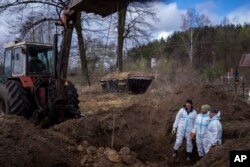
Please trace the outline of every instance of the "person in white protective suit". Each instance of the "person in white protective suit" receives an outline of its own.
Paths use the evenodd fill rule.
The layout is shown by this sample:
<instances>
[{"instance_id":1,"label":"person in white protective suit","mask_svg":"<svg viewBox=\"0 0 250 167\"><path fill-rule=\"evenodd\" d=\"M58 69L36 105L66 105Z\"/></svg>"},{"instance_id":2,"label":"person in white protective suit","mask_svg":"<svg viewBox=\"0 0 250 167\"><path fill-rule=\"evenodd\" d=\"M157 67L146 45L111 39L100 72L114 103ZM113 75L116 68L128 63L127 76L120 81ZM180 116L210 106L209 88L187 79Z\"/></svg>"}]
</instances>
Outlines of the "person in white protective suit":
<instances>
[{"instance_id":1,"label":"person in white protective suit","mask_svg":"<svg viewBox=\"0 0 250 167\"><path fill-rule=\"evenodd\" d=\"M216 146L216 145L220 145L222 142L222 126L220 120L220 111L216 110L212 110L209 115L210 119L208 125L206 137L207 146L205 150L206 155L208 153L210 148Z\"/></svg>"},{"instance_id":2,"label":"person in white protective suit","mask_svg":"<svg viewBox=\"0 0 250 167\"><path fill-rule=\"evenodd\" d=\"M195 121L196 119L197 113L194 109L192 100L186 100L186 102L184 106L179 110L177 114L173 125L172 134L174 134L176 133L176 141L174 147L173 158L176 158L177 156L177 152L179 148L182 144L183 138L186 138L186 160L189 161L191 160L191 156L193 148L193 146L191 136L191 132L194 126ZM176 129L177 130L177 134L176 131Z\"/></svg>"},{"instance_id":3,"label":"person in white protective suit","mask_svg":"<svg viewBox=\"0 0 250 167\"><path fill-rule=\"evenodd\" d=\"M209 115L211 108L210 106L206 104L201 106L201 113L197 115L197 116L194 127L191 134L192 139L196 139L197 149L200 158L201 158L205 155L205 151L207 146L206 137L208 125L210 119Z\"/></svg>"}]
</instances>

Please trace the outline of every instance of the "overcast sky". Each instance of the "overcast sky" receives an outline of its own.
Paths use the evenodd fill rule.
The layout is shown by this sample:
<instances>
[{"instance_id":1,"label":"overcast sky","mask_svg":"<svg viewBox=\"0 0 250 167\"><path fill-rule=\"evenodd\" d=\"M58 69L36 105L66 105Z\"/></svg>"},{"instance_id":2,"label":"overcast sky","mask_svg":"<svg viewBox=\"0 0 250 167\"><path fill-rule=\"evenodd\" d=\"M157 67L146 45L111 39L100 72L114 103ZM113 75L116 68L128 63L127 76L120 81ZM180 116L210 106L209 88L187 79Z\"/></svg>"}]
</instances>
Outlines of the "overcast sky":
<instances>
[{"instance_id":1,"label":"overcast sky","mask_svg":"<svg viewBox=\"0 0 250 167\"><path fill-rule=\"evenodd\" d=\"M165 37L172 33L172 32L180 30L181 20L181 15L185 13L187 9L192 8L196 9L198 13L207 15L211 21L214 25L221 23L224 17L228 17L231 23L238 24L250 23L250 0L163 0L160 2L155 2L151 4L155 8L156 14L159 19L154 25L156 29L154 35L155 33L155 38ZM8 35L8 30L4 21L4 16L1 16L0 25L0 41L4 41L11 40L6 38Z\"/></svg>"}]
</instances>

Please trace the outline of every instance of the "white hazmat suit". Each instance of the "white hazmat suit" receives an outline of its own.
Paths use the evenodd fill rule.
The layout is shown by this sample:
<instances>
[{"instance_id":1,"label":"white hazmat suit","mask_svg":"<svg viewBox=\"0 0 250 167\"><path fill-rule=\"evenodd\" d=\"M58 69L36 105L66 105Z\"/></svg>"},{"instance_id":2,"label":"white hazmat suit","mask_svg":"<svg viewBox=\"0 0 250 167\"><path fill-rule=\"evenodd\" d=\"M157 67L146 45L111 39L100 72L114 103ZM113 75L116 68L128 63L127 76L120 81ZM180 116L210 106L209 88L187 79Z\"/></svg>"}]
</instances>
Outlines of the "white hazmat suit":
<instances>
[{"instance_id":1,"label":"white hazmat suit","mask_svg":"<svg viewBox=\"0 0 250 167\"><path fill-rule=\"evenodd\" d=\"M173 128L177 128L176 141L174 146L174 150L178 150L182 143L184 136L186 139L186 152L188 153L192 153L193 146L191 136L191 132L194 126L195 121L196 119L197 113L193 108L189 113L185 107L182 107L178 112L176 116L175 121L173 125Z\"/></svg>"},{"instance_id":2,"label":"white hazmat suit","mask_svg":"<svg viewBox=\"0 0 250 167\"><path fill-rule=\"evenodd\" d=\"M209 117L209 113L204 114L200 113L201 114L198 114L196 119L194 127L192 131L192 133L195 133L196 137L196 141L198 153L200 157L204 156L205 155L205 151L207 146L206 136L208 125L210 119Z\"/></svg>"},{"instance_id":3,"label":"white hazmat suit","mask_svg":"<svg viewBox=\"0 0 250 167\"><path fill-rule=\"evenodd\" d=\"M222 139L222 126L219 120L220 118L220 111L219 113L210 119L208 125L206 137L207 146L205 152L205 153L209 153L208 152L211 146L213 146L220 145L222 142L221 137Z\"/></svg>"}]
</instances>

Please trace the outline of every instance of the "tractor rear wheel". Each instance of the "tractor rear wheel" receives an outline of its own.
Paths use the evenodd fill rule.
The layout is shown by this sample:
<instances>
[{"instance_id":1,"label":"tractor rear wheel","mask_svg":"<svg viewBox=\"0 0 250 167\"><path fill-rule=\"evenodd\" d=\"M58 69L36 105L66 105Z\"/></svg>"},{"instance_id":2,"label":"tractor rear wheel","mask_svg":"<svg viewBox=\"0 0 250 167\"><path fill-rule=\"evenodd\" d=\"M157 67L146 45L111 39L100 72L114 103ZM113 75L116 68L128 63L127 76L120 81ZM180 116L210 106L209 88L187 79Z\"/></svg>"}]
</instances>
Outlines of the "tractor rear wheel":
<instances>
[{"instance_id":1,"label":"tractor rear wheel","mask_svg":"<svg viewBox=\"0 0 250 167\"><path fill-rule=\"evenodd\" d=\"M8 80L0 84L0 115L7 115L11 114L14 115L23 116L29 119L32 114L30 110L31 106L30 100L28 92L26 92L18 82L13 80Z\"/></svg>"},{"instance_id":2,"label":"tractor rear wheel","mask_svg":"<svg viewBox=\"0 0 250 167\"><path fill-rule=\"evenodd\" d=\"M65 86L65 97L66 107L66 111L65 113L67 117L73 117L80 116L81 112L80 114L79 107L79 98L78 100L79 94L78 96L77 90L74 85L75 84L73 84L69 81L68 80L68 84L69 85Z\"/></svg>"}]
</instances>

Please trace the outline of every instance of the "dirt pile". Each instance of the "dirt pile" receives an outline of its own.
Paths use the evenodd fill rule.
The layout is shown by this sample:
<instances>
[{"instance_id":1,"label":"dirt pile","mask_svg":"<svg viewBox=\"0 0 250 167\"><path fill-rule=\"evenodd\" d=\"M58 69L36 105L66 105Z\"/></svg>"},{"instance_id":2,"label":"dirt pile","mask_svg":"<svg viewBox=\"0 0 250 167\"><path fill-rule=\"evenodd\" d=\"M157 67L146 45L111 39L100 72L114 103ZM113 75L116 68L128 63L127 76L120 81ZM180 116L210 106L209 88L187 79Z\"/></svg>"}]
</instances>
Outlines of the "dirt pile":
<instances>
[{"instance_id":1,"label":"dirt pile","mask_svg":"<svg viewBox=\"0 0 250 167\"><path fill-rule=\"evenodd\" d=\"M84 142L84 143L77 146L76 150L79 152L80 162L81 165L87 167L97 166L102 167L102 166L109 167L109 166L124 167L128 166L135 167L141 167L145 166L142 162L135 158L137 157L136 153L131 151L129 147L123 147L119 152L115 150L108 147L104 148L105 147L99 147L99 148L92 146L89 145L87 141Z\"/></svg>"},{"instance_id":2,"label":"dirt pile","mask_svg":"<svg viewBox=\"0 0 250 167\"><path fill-rule=\"evenodd\" d=\"M76 166L78 165L73 153L72 152L71 145L61 140L56 139L52 137L45 132L41 128L35 127L29 122L25 119L21 117L6 116L4 117L0 117L0 166L5 167L9 167L16 166L23 167L27 166L42 167L46 166L51 167L61 166L63 167Z\"/></svg>"},{"instance_id":3,"label":"dirt pile","mask_svg":"<svg viewBox=\"0 0 250 167\"><path fill-rule=\"evenodd\" d=\"M250 108L248 104L239 100L238 99L235 103L234 101L234 97L232 95L228 95L224 92L217 88L212 85L202 85L191 83L187 83L177 86L173 94L169 97L165 103L168 105L163 106L172 112L178 110L179 106L183 105L183 102L187 99L192 99L196 110L200 110L201 105L206 104L208 104L213 108L219 109L221 111L223 120L243 120L250 119Z\"/></svg>"},{"instance_id":4,"label":"dirt pile","mask_svg":"<svg viewBox=\"0 0 250 167\"><path fill-rule=\"evenodd\" d=\"M185 156L184 147L180 152L180 162L173 162L171 157L173 145L175 140L175 135L171 135L172 125L176 114L187 98L191 98L198 109L203 104L208 104L215 108L220 109L222 113L223 135L224 136L223 141L247 136L249 133L250 125L246 124L250 117L249 107L248 104L240 101L233 103L233 98L220 91L219 89L210 85L200 85L187 83L189 84L182 84L175 89L174 93L163 98L154 98L153 94L148 94L136 96L136 101L131 102L131 105L121 106L110 108L109 111L101 112L86 118L82 121L69 121L54 127L51 130L59 132L77 142L86 140L92 145L96 147L111 147L112 135L114 138L114 147L117 151L123 147L128 147L132 150L137 153L139 159L144 163L150 166L179 166L188 165L183 161ZM238 126L237 122L241 122L241 128ZM151 100L153 99L158 99L158 101Z\"/></svg>"},{"instance_id":5,"label":"dirt pile","mask_svg":"<svg viewBox=\"0 0 250 167\"><path fill-rule=\"evenodd\" d=\"M176 114L187 98L191 98L194 102L195 107L199 108L202 104L208 104L215 108L220 109L222 113L223 135L223 145L211 149L208 155L203 158L197 165L208 164L226 166L228 162L229 150L249 147L250 120L250 110L248 104L240 101L233 102L233 98L218 90L217 88L210 85L200 85L187 83L179 86L170 95L158 97L160 94L155 94L150 91L143 95L138 95L131 98L130 94L125 97L117 94L119 100L115 100L115 95L110 96L107 94L94 92L94 96L97 101L115 101L106 107L105 111L101 108L104 104L90 105L94 113L84 118L74 120L70 120L45 130L34 127L24 119L13 117L0 118L0 124L1 128L0 133L0 166L12 166L20 163L25 163L18 166L34 166L38 164L42 166L130 166L180 166L191 165L185 163L184 159L185 151L183 146L180 151L180 162L173 162L171 157L175 136L171 134L172 125ZM191 164L196 164L196 155L195 155ZM90 91L86 97L91 97ZM234 142L238 143L234 146L232 146ZM112 143L114 147L110 150ZM215 158L217 162L212 162ZM224 154L220 155L223 150ZM123 101L126 105L122 105Z\"/></svg>"},{"instance_id":6,"label":"dirt pile","mask_svg":"<svg viewBox=\"0 0 250 167\"><path fill-rule=\"evenodd\" d=\"M131 166L138 167L145 166L142 162L137 159L137 154L132 151L128 147L124 147L117 151L108 147L97 147L91 146L88 142L83 140L84 136L90 134L87 132L92 132L91 126L86 126L84 133L75 134L73 130L78 128L72 126L65 130L70 130L74 136L68 136L61 133L54 128L48 129L42 129L39 127L35 127L28 121L22 117L10 116L0 117L0 166L7 167L18 166L22 167L29 166L42 167L46 166L51 167L65 167L86 166L84 167L93 166L113 166L122 167ZM82 120L71 120L71 122L76 122L81 125ZM91 140L91 135L87 139ZM89 123L91 122L85 121L84 123ZM64 127L65 125L60 126Z\"/></svg>"},{"instance_id":7,"label":"dirt pile","mask_svg":"<svg viewBox=\"0 0 250 167\"><path fill-rule=\"evenodd\" d=\"M222 145L212 148L208 154L198 162L197 163L195 166L199 167L200 166L205 166L203 167L210 166L230 166L229 161L230 156L229 151L236 150L249 150L250 146L250 137L248 136L247 136L244 138L236 139L226 140Z\"/></svg>"}]
</instances>

